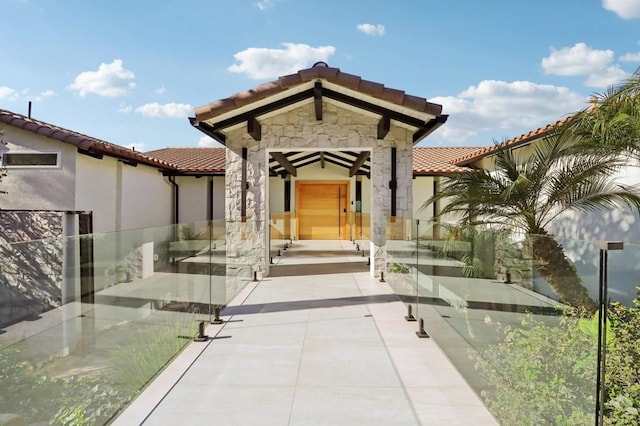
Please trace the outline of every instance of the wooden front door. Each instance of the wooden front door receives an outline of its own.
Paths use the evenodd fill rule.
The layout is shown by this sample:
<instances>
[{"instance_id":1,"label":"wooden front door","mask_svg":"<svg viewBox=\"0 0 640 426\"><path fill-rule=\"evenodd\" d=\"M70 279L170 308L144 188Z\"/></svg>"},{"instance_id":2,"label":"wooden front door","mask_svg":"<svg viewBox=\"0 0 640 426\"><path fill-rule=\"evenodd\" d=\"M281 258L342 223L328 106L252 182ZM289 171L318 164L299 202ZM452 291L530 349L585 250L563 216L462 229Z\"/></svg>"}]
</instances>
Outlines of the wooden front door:
<instances>
[{"instance_id":1,"label":"wooden front door","mask_svg":"<svg viewBox=\"0 0 640 426\"><path fill-rule=\"evenodd\" d=\"M297 190L298 239L322 239L326 240L349 239L348 230L348 214L349 186L348 182L321 181L307 182L298 181Z\"/></svg>"}]
</instances>

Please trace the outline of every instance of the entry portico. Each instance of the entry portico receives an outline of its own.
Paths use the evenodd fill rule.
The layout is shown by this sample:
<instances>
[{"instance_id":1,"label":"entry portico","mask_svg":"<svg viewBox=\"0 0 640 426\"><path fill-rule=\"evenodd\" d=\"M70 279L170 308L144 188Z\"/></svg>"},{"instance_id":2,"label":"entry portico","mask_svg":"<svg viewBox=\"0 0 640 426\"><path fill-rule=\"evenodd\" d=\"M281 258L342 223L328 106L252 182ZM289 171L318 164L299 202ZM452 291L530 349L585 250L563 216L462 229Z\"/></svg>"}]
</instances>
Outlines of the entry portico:
<instances>
[{"instance_id":1,"label":"entry portico","mask_svg":"<svg viewBox=\"0 0 640 426\"><path fill-rule=\"evenodd\" d=\"M234 257L254 266L254 271L266 276L269 272L270 211L269 184L277 179L296 179L298 168L317 162L334 164L338 169L312 180L300 179L285 192L285 205L289 205L292 195L297 199L294 205L316 219L327 216L324 210L335 204L337 223L337 235L349 239L342 227L345 223L343 213L356 211L355 192L352 188L357 180L368 187L369 200L362 200L370 213L370 235L371 273L377 277L385 268L386 222L389 216L410 217L413 211L412 188L412 160L413 146L447 121L441 106L341 71L321 62L309 68L198 108L191 122L193 126L226 146L225 208L228 273L233 271ZM297 238L319 238L325 233L311 229L328 225L317 221L312 225L296 227ZM323 196L315 197L308 195L323 190Z\"/></svg>"}]
</instances>

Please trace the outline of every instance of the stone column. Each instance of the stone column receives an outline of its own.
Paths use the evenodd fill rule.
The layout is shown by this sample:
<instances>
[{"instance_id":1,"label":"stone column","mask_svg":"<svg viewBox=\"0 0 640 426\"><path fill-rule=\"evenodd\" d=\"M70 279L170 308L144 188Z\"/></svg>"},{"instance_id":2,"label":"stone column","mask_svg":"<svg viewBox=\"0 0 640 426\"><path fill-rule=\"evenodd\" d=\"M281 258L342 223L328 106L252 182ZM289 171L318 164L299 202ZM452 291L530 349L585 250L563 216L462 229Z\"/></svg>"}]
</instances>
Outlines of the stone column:
<instances>
[{"instance_id":1,"label":"stone column","mask_svg":"<svg viewBox=\"0 0 640 426\"><path fill-rule=\"evenodd\" d=\"M370 245L370 251L372 258L370 269L372 275L376 277L380 277L380 272L385 271L386 265L386 222L387 218L390 213L390 193L389 184L391 172L390 158L391 154L389 147L379 142L372 150L371 157L371 204Z\"/></svg>"}]
</instances>

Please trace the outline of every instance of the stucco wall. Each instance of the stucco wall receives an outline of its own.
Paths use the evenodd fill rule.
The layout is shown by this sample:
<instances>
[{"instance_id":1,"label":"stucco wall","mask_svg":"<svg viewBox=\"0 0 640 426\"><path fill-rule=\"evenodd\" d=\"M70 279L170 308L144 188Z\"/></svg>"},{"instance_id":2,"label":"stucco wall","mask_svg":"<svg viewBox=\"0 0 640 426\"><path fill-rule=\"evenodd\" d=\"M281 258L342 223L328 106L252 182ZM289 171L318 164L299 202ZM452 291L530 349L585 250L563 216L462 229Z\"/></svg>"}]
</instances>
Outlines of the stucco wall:
<instances>
[{"instance_id":1,"label":"stucco wall","mask_svg":"<svg viewBox=\"0 0 640 426\"><path fill-rule=\"evenodd\" d=\"M3 140L8 144L0 147L0 153L11 152L60 152L60 167L54 168L12 167L7 170L8 174L0 184L9 193L0 196L0 208L9 209L40 210L75 210L75 165L76 147L71 145L60 142L26 131L8 126L0 128L3 132Z\"/></svg>"},{"instance_id":2,"label":"stucco wall","mask_svg":"<svg viewBox=\"0 0 640 426\"><path fill-rule=\"evenodd\" d=\"M119 163L122 173L122 202L120 224L120 229L133 229L168 225L172 223L172 187L157 169L141 165L133 167Z\"/></svg>"},{"instance_id":3,"label":"stucco wall","mask_svg":"<svg viewBox=\"0 0 640 426\"><path fill-rule=\"evenodd\" d=\"M413 218L417 219L426 220L428 221L433 219L433 209L431 205L424 209L422 207L426 200L433 196L433 187L434 177L428 176L417 176L413 181L412 189L414 202L413 207Z\"/></svg>"},{"instance_id":4,"label":"stucco wall","mask_svg":"<svg viewBox=\"0 0 640 426\"><path fill-rule=\"evenodd\" d=\"M225 176L214 176L213 179L213 220L224 220L225 216Z\"/></svg>"},{"instance_id":5,"label":"stucco wall","mask_svg":"<svg viewBox=\"0 0 640 426\"><path fill-rule=\"evenodd\" d=\"M117 170L117 159L106 157L98 159L83 155L77 154L76 204L77 210L91 211L93 215L93 227L95 233L111 232L116 230L117 218L117 209L120 203L118 199Z\"/></svg>"},{"instance_id":6,"label":"stucco wall","mask_svg":"<svg viewBox=\"0 0 640 426\"><path fill-rule=\"evenodd\" d=\"M117 159L106 156L98 159L77 153L76 205L74 210L93 211L94 232L98 233L168 225L172 223L172 187L157 169L139 164L135 167L124 164Z\"/></svg>"},{"instance_id":7,"label":"stucco wall","mask_svg":"<svg viewBox=\"0 0 640 426\"><path fill-rule=\"evenodd\" d=\"M192 177L179 177L175 179L179 186L179 219L181 223L187 223L205 221L208 219L207 211L208 189L208 179L205 177L198 178Z\"/></svg>"}]
</instances>

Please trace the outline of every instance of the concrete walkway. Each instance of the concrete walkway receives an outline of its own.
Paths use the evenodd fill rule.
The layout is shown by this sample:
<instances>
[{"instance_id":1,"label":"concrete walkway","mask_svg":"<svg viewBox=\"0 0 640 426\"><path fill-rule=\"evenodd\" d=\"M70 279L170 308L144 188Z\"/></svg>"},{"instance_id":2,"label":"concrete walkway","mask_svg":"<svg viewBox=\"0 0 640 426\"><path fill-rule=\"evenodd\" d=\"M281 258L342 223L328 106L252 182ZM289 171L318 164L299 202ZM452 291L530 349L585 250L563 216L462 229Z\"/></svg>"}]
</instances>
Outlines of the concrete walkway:
<instances>
[{"instance_id":1,"label":"concrete walkway","mask_svg":"<svg viewBox=\"0 0 640 426\"><path fill-rule=\"evenodd\" d=\"M389 287L370 276L364 259L349 241L296 241L273 266L270 276L244 289L223 312L224 324L207 326L207 334L212 338L204 343L193 342L115 421L115 425L209 425L213 424L240 425L496 425L496 421L433 340L417 338L417 325L404 320L406 309Z\"/></svg>"}]
</instances>

